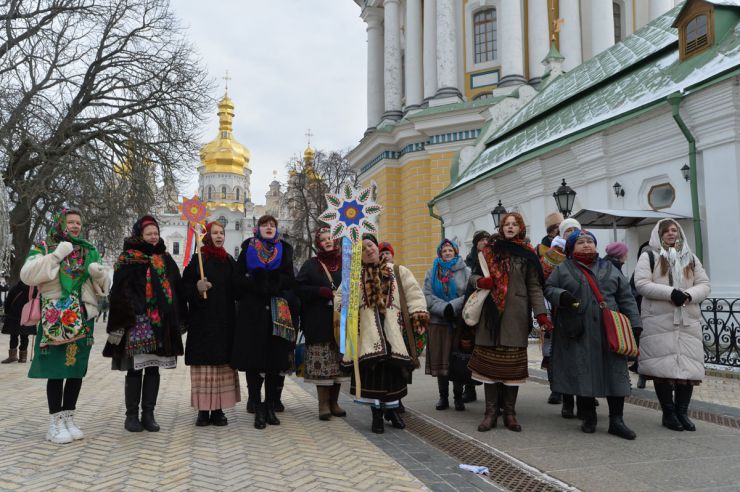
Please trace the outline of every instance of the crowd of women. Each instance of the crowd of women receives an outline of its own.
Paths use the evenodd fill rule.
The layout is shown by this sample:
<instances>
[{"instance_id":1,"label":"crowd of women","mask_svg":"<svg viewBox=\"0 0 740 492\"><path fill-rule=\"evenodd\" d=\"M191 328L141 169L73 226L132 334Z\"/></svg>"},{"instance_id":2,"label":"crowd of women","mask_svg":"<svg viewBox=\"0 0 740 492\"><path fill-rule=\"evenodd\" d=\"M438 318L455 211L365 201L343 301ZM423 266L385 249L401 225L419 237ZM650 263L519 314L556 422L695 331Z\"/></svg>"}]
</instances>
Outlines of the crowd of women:
<instances>
[{"instance_id":1,"label":"crowd of women","mask_svg":"<svg viewBox=\"0 0 740 492\"><path fill-rule=\"evenodd\" d=\"M347 415L338 403L341 384L347 381L357 401L371 407L373 432L384 433L384 421L404 429L402 400L426 345L425 371L438 379L438 410L449 409L449 382L453 383L454 408L461 411L477 398L475 385L484 385L485 413L478 431L492 430L502 413L504 427L517 432L522 429L516 417L517 390L528 378L527 350L533 315L545 335L546 357L554 399L563 403L563 418L581 417L584 433L596 430L596 398L605 397L609 408L609 433L631 440L636 436L623 422L624 398L631 392L626 357L609 351L601 324L603 306L626 314L640 343L639 372L653 383L663 411L662 425L674 430L695 430L687 414L693 386L700 383L703 373L699 304L709 293L709 282L700 262L691 252L679 224L672 220L659 221L637 266L632 285L642 298L641 315L629 282L613 262L599 256L595 237L571 218L551 225L538 253L526 239L526 226L520 213L506 213L496 234L476 232L471 253L463 261L453 240L442 240L422 288L408 269L393 262L393 247L371 235L363 236L357 365L339 349L339 307L341 303L341 251L327 228L317 230L314 237L316 256L306 261L295 275L292 247L280 237L277 220L268 214L259 219L252 238L245 240L236 261L224 250L225 227L216 221L207 224L201 263L192 260L182 272L167 251L154 216L144 216L135 223L115 263L112 285L95 247L85 239L83 217L75 210L62 210L44 240L33 246L20 273L24 288L37 287L40 293L39 319L29 377L46 379L50 419L47 439L58 444L84 438L73 417L88 363L100 299L110 295L104 354L124 377L125 429L131 432L160 430L154 414L160 387L160 369L174 368L180 355L190 367L192 407L198 411L195 426L228 425L224 411L241 401L238 372L246 373L248 407L257 429L280 424L284 378L294 369L297 331L305 335L305 381L316 385L320 420ZM466 300L478 289L485 298L479 320L472 328L461 320Z\"/></svg>"}]
</instances>

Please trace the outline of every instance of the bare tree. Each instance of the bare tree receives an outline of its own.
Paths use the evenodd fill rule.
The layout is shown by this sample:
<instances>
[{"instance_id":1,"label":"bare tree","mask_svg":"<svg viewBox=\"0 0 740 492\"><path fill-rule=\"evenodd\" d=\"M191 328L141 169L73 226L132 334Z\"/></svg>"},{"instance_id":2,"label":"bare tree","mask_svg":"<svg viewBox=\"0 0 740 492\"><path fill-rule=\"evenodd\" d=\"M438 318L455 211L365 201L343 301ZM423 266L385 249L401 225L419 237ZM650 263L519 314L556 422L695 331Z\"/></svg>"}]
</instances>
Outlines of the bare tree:
<instances>
[{"instance_id":1,"label":"bare tree","mask_svg":"<svg viewBox=\"0 0 740 492\"><path fill-rule=\"evenodd\" d=\"M108 247L115 247L130 225L130 216L153 211L155 183L182 178L197 158L198 127L213 101L209 95L213 85L165 0L10 0L0 3L0 22L3 34L0 46L0 169L11 200L10 223L16 255L10 271L15 279L33 239L45 228L50 214L66 204L80 209L94 236Z\"/></svg>"},{"instance_id":2,"label":"bare tree","mask_svg":"<svg viewBox=\"0 0 740 492\"><path fill-rule=\"evenodd\" d=\"M298 158L293 159L286 165L290 176L286 196L286 200L292 221L292 227L290 233L298 263L310 257L315 251L313 236L315 230L323 224L317 217L327 209L325 193L339 193L342 186L347 182L356 187L358 179L356 173L352 170L346 157L346 151L317 151L314 158L313 162Z\"/></svg>"}]
</instances>

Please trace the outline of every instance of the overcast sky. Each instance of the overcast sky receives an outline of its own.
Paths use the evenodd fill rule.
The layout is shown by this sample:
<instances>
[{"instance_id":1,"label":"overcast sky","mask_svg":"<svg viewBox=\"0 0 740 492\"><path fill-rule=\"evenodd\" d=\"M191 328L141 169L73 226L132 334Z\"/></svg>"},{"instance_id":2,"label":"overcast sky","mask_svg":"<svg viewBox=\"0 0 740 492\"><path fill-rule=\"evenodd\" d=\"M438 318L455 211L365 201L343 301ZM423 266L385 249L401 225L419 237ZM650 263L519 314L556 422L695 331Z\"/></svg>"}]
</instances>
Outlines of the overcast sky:
<instances>
[{"instance_id":1,"label":"overcast sky","mask_svg":"<svg viewBox=\"0 0 740 492\"><path fill-rule=\"evenodd\" d=\"M341 149L356 146L366 127L366 35L364 22L359 18L360 9L353 0L212 0L208 2L193 0L171 0L171 5L203 59L209 73L219 84L213 96L219 99L223 96L223 75L229 70L229 94L235 105L234 137L251 151L251 192L254 203L262 203L274 170L279 170L279 181L284 182L285 164L291 156L302 153L306 146L306 132L309 127L313 134L312 147L325 150ZM212 140L217 134L218 122L214 105L213 113L203 126L202 143ZM197 174L193 174L190 185L180 191L185 194L196 193Z\"/></svg>"}]
</instances>

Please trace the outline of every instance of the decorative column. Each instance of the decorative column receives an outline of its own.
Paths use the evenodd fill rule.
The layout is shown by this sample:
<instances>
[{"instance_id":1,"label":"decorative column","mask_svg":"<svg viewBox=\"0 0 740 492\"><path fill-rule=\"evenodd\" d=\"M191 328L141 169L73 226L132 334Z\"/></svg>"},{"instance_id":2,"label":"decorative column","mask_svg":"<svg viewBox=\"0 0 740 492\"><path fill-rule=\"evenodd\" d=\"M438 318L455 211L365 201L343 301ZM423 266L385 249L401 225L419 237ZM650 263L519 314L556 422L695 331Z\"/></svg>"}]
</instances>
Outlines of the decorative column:
<instances>
[{"instance_id":1,"label":"decorative column","mask_svg":"<svg viewBox=\"0 0 740 492\"><path fill-rule=\"evenodd\" d=\"M502 67L503 76L498 85L500 87L519 85L526 83L524 76L523 35L522 5L519 0L510 0L505 2L501 2L501 20L499 24L500 28L499 36L497 40L500 47L499 53L501 53Z\"/></svg>"},{"instance_id":2,"label":"decorative column","mask_svg":"<svg viewBox=\"0 0 740 492\"><path fill-rule=\"evenodd\" d=\"M381 120L384 108L383 43L382 20L382 10L375 8L365 8L362 13L362 17L367 24L368 43L367 64L367 120L368 130L374 129Z\"/></svg>"},{"instance_id":3,"label":"decorative column","mask_svg":"<svg viewBox=\"0 0 740 492\"><path fill-rule=\"evenodd\" d=\"M548 0L528 0L528 33L529 41L528 45L529 57L529 83L533 85L539 83L544 72L544 68L542 61L547 55L550 47L548 9Z\"/></svg>"},{"instance_id":4,"label":"decorative column","mask_svg":"<svg viewBox=\"0 0 740 492\"><path fill-rule=\"evenodd\" d=\"M424 0L423 17L423 70L424 100L427 101L435 96L437 88L437 72L436 49L437 40L436 33L436 4L437 0Z\"/></svg>"},{"instance_id":5,"label":"decorative column","mask_svg":"<svg viewBox=\"0 0 740 492\"><path fill-rule=\"evenodd\" d=\"M405 112L420 108L423 99L422 50L422 0L406 0L406 48L405 63L404 67L405 71L405 93L406 103Z\"/></svg>"},{"instance_id":6,"label":"decorative column","mask_svg":"<svg viewBox=\"0 0 740 492\"><path fill-rule=\"evenodd\" d=\"M384 110L383 119L398 120L403 116L402 109L401 63L402 59L401 55L400 32L399 0L385 0L384 5L384 87L385 91L384 98Z\"/></svg>"},{"instance_id":7,"label":"decorative column","mask_svg":"<svg viewBox=\"0 0 740 492\"><path fill-rule=\"evenodd\" d=\"M649 18L649 22L670 10L674 5L673 0L649 0Z\"/></svg>"},{"instance_id":8,"label":"decorative column","mask_svg":"<svg viewBox=\"0 0 740 492\"><path fill-rule=\"evenodd\" d=\"M564 71L569 71L582 63L582 44L581 21L579 0L560 0L559 5L559 17L564 20L559 33L559 50L564 58L563 67Z\"/></svg>"},{"instance_id":9,"label":"decorative column","mask_svg":"<svg viewBox=\"0 0 740 492\"><path fill-rule=\"evenodd\" d=\"M613 5L611 0L591 0L591 17L590 21L591 31L591 53L593 57L612 46L615 41Z\"/></svg>"},{"instance_id":10,"label":"decorative column","mask_svg":"<svg viewBox=\"0 0 740 492\"><path fill-rule=\"evenodd\" d=\"M458 78L457 74L458 66L457 45L456 38L455 7L458 3L448 0L437 0L436 11L436 34L437 90L435 98L444 98L453 97L461 100L462 96L458 88Z\"/></svg>"}]
</instances>

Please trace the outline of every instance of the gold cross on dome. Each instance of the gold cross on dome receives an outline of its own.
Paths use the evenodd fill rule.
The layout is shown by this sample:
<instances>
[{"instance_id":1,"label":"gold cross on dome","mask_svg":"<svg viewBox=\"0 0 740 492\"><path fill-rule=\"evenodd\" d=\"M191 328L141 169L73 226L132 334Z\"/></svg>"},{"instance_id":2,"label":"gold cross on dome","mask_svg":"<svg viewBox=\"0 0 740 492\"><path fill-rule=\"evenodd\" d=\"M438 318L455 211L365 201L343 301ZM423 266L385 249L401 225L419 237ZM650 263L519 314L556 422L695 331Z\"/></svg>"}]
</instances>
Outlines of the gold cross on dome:
<instances>
[{"instance_id":1,"label":"gold cross on dome","mask_svg":"<svg viewBox=\"0 0 740 492\"><path fill-rule=\"evenodd\" d=\"M310 145L310 140L312 136L314 136L313 132L312 134L310 128L306 131L308 132L304 135L306 136L308 140L308 144Z\"/></svg>"},{"instance_id":2,"label":"gold cross on dome","mask_svg":"<svg viewBox=\"0 0 740 492\"><path fill-rule=\"evenodd\" d=\"M226 70L224 77L221 78L225 81L225 92L228 92L228 84L231 79L233 79L229 76L229 72L230 71Z\"/></svg>"}]
</instances>

